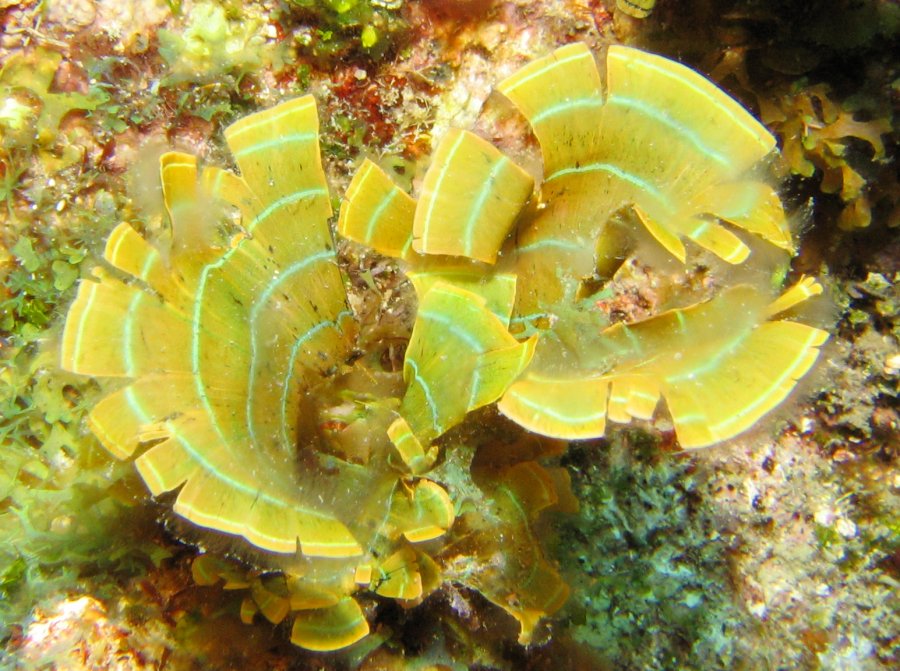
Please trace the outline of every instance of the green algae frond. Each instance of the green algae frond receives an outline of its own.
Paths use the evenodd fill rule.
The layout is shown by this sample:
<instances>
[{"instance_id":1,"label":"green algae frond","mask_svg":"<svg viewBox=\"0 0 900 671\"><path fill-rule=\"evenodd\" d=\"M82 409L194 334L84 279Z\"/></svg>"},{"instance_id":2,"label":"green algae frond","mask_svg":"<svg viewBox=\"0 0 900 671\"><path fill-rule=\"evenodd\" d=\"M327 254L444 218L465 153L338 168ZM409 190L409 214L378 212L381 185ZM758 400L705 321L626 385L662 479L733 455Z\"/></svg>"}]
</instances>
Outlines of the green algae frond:
<instances>
[{"instance_id":1,"label":"green algae frond","mask_svg":"<svg viewBox=\"0 0 900 671\"><path fill-rule=\"evenodd\" d=\"M187 17L184 30L180 32L159 30L160 53L170 67L170 73L166 79L165 84L175 84L183 82L210 82L229 74L240 75L257 71L271 55L271 51L262 32L262 21L255 18L241 17L237 19L228 15L223 7L210 2L202 2L193 6Z\"/></svg>"}]
</instances>

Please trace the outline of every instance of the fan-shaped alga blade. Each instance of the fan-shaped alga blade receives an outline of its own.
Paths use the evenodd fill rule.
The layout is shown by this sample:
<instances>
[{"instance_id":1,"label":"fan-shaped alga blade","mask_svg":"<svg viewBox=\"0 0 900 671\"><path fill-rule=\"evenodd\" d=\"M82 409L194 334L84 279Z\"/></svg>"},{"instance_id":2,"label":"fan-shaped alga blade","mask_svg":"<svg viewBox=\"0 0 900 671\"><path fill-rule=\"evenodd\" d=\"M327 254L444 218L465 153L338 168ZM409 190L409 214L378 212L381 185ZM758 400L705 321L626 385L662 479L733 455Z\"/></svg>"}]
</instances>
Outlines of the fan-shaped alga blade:
<instances>
[{"instance_id":1,"label":"fan-shaped alga blade","mask_svg":"<svg viewBox=\"0 0 900 671\"><path fill-rule=\"evenodd\" d=\"M682 448L704 447L741 433L781 402L813 364L828 334L820 329L787 320L765 321L766 314L774 314L770 307L760 303L756 290L743 284L723 292L709 302L664 313L641 322L615 325L599 333L594 353L597 375L574 375L564 370L551 375L529 372L510 387L499 406L502 412L527 428L546 435L572 439L595 437L604 433L606 419L618 422L652 418L661 395L665 400ZM813 284L815 294L821 291L820 285Z\"/></svg>"},{"instance_id":2,"label":"fan-shaped alga blade","mask_svg":"<svg viewBox=\"0 0 900 671\"><path fill-rule=\"evenodd\" d=\"M629 211L660 245L684 263L688 255L684 237L731 265L748 261L752 246L766 243L790 253L794 247L781 203L773 188L745 175L774 148L774 137L741 106L695 71L661 57L619 46L608 49L604 100L601 93L592 54L582 45L569 45L521 70L498 87L528 119L540 143L545 173L537 207L520 219L513 262L519 278L515 318L526 321L539 317L551 325L539 342L532 365L500 400L500 410L529 429L561 438L602 437L608 419L618 422L651 418L661 395L665 400L683 447L705 446L737 435L782 401L815 361L827 333L792 321L767 322L767 292L751 287L725 291L703 306L677 308L638 324L621 324L611 328L586 295L584 280L596 281L602 259L619 238L609 232ZM569 94L564 83L578 76L586 82ZM760 271L765 277L767 261L761 260ZM642 339L654 332L652 344Z\"/></svg>"},{"instance_id":3,"label":"fan-shaped alga blade","mask_svg":"<svg viewBox=\"0 0 900 671\"><path fill-rule=\"evenodd\" d=\"M215 197L191 156L171 154L162 159L161 176L175 241L166 266L163 256L124 223L110 237L105 260L122 272L122 280L104 271L82 285L66 321L61 364L74 372L136 380L102 402L90 416L91 425L110 451L119 456L131 455L142 435L163 439L137 458L138 470L154 495L181 487L174 510L198 525L238 535L264 550L293 554L299 548L306 555L343 557L361 554L361 547L347 527L325 506L315 503L323 491L318 475L287 468L296 440L298 398L313 380L347 356L353 330L327 224L331 209L318 155L316 111L312 98L301 98L274 110L246 118L228 129L226 136L241 172L240 177L219 171L215 176L241 186L231 190L244 216L244 229L218 245L206 244L212 234L197 235L198 229L216 230L208 210Z\"/></svg>"},{"instance_id":4,"label":"fan-shaped alga blade","mask_svg":"<svg viewBox=\"0 0 900 671\"><path fill-rule=\"evenodd\" d=\"M761 235L779 246L790 248L790 237L780 203L767 185L740 181L741 176L775 147L774 137L735 101L694 71L667 59L625 47L611 46L607 56L606 98L600 92L600 79L591 52L582 44L573 44L531 64L497 86L532 124L544 161L544 179L540 194L541 208L519 227L516 265L521 281L517 311L526 315L562 299L568 283L590 276L595 268L595 252L614 214L624 209L633 209L653 236L678 259L685 260L685 249L679 238L684 236L733 264L744 260L749 252L746 243L716 220L723 219ZM569 81L587 82L570 89ZM740 196L730 201L727 191Z\"/></svg>"}]
</instances>

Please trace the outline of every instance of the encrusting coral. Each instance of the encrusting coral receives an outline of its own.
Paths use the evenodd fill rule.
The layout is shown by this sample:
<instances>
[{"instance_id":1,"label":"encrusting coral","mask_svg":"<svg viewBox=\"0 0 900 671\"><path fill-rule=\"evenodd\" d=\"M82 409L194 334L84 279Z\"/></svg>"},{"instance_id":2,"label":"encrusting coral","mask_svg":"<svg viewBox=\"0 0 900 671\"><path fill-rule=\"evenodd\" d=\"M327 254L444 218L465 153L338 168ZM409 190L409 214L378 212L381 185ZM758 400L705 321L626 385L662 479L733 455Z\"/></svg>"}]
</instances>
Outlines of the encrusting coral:
<instances>
[{"instance_id":1,"label":"encrusting coral","mask_svg":"<svg viewBox=\"0 0 900 671\"><path fill-rule=\"evenodd\" d=\"M123 385L93 408L88 423L105 447L118 458L130 458L154 496L178 490L173 511L198 526L241 537L282 574L278 582L244 579L207 554L194 565L197 581L250 589L242 616L260 612L274 623L293 616L292 640L304 649L332 650L351 645L370 631L359 589L413 606L447 580L476 590L519 620L521 643L530 642L536 623L562 606L569 590L542 552L533 526L545 510L572 508L566 472L537 463L563 449L555 440L603 436L607 420L651 419L663 397L683 447L700 447L738 435L784 399L815 361L826 332L786 318L795 306L822 289L805 278L776 298L741 282L704 302L674 305L642 322L611 324L589 288L610 279L629 248L621 231L640 226L681 265L689 255L682 237L734 265L767 244L786 258L794 248L779 198L771 188L745 174L775 146L771 135L731 99L693 71L665 59L622 47L609 48L605 99L592 52L576 43L529 64L498 86L531 124L541 147L545 176L536 194L533 177L488 142L467 131L451 130L439 145L416 202L370 161L361 168L346 194L337 228L342 235L403 261L419 303L401 374L381 366L384 344L364 333L348 302L328 222L332 210L319 150L317 110L312 96L298 98L240 120L224 133L239 172L200 166L194 156L169 152L160 162L163 191L172 226L171 239L151 243L124 222L110 234L104 255L108 265L83 282L67 317L61 355L63 368L86 375L119 379ZM464 423L469 412L498 402L500 411L528 431L504 425L504 437Z\"/></svg>"}]
</instances>

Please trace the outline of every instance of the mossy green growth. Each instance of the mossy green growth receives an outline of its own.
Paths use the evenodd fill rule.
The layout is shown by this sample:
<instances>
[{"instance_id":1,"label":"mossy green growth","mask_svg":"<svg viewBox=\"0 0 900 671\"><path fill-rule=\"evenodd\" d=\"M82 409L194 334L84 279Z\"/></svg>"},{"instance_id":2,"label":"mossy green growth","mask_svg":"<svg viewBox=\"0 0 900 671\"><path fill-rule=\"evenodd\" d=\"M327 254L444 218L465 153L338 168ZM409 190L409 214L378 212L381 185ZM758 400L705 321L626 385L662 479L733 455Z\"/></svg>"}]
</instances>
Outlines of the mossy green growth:
<instances>
[{"instance_id":1,"label":"mossy green growth","mask_svg":"<svg viewBox=\"0 0 900 671\"><path fill-rule=\"evenodd\" d=\"M63 58L61 54L42 47L30 52L19 52L8 59L0 72L0 139L6 149L11 140L22 144L26 138L13 135L34 125L34 140L43 145L48 145L55 139L60 122L69 113L76 110L94 110L107 99L103 92L93 91L86 94L76 93L60 93L51 91L54 79Z\"/></svg>"},{"instance_id":2,"label":"mossy green growth","mask_svg":"<svg viewBox=\"0 0 900 671\"><path fill-rule=\"evenodd\" d=\"M371 2L367 0L290 0L289 4L299 20L308 22L309 29L301 28L296 35L296 42L299 50L314 57L327 59L358 55L374 59L380 59L390 53L402 43L408 27L401 15L402 0L386 2Z\"/></svg>"},{"instance_id":3,"label":"mossy green growth","mask_svg":"<svg viewBox=\"0 0 900 671\"><path fill-rule=\"evenodd\" d=\"M239 10L229 14L221 5L210 2L201 2L194 6L184 20L184 28L180 31L162 29L158 32L160 54L169 67L169 71L162 81L163 85L174 85L185 82L210 83L225 77L241 77L246 74L260 70L274 58L274 47L268 43L262 32L263 22L259 17L251 16Z\"/></svg>"},{"instance_id":4,"label":"mossy green growth","mask_svg":"<svg viewBox=\"0 0 900 671\"><path fill-rule=\"evenodd\" d=\"M733 597L729 581L727 556L733 542L727 533L720 532L714 509L702 503L707 478L689 459L660 453L655 439L637 430L617 433L608 447L594 443L572 448L567 459L573 467L573 492L582 504L578 515L563 520L560 545L568 550L562 555L563 573L573 577L573 596L565 612L575 639L601 651L619 669L675 668L682 669L731 668L748 653L740 648L740 634L745 620Z\"/></svg>"},{"instance_id":5,"label":"mossy green growth","mask_svg":"<svg viewBox=\"0 0 900 671\"><path fill-rule=\"evenodd\" d=\"M8 627L23 620L35 603L48 595L73 590L85 574L132 576L166 556L166 551L152 542L154 521L149 510L132 508L134 479L126 465L110 464L96 443L82 434L82 417L98 397L95 383L57 372L51 352L39 347L33 355L25 353L0 371L0 531L0 628L0 640L9 636Z\"/></svg>"}]
</instances>

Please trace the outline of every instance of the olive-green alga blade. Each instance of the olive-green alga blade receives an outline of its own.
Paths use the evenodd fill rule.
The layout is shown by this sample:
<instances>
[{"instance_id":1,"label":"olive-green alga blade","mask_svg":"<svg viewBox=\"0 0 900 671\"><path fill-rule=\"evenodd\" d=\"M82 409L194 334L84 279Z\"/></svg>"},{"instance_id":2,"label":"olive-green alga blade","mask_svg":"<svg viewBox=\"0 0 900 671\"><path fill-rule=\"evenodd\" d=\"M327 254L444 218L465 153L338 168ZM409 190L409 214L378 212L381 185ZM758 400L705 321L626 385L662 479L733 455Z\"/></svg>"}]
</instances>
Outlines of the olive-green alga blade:
<instances>
[{"instance_id":1,"label":"olive-green alga blade","mask_svg":"<svg viewBox=\"0 0 900 671\"><path fill-rule=\"evenodd\" d=\"M451 128L436 150L423 182L421 194L416 208L413 232L413 247L419 253L466 257L493 264L503 242L509 233L518 214L532 193L534 179L488 142L469 132Z\"/></svg>"},{"instance_id":2,"label":"olive-green alga blade","mask_svg":"<svg viewBox=\"0 0 900 671\"><path fill-rule=\"evenodd\" d=\"M335 605L321 609L300 611L295 617L290 640L300 647L314 651L333 651L349 646L369 634L369 627L361 608L353 598L345 597Z\"/></svg>"},{"instance_id":3,"label":"olive-green alga blade","mask_svg":"<svg viewBox=\"0 0 900 671\"><path fill-rule=\"evenodd\" d=\"M377 576L375 592L382 596L404 600L412 600L419 599L423 593L422 577L419 571L416 552L411 547L403 547L385 559L377 568Z\"/></svg>"},{"instance_id":4,"label":"olive-green alga blade","mask_svg":"<svg viewBox=\"0 0 900 671\"><path fill-rule=\"evenodd\" d=\"M617 9L630 16L640 19L648 17L652 12L656 4L657 0L617 0L616 5Z\"/></svg>"},{"instance_id":5,"label":"olive-green alga blade","mask_svg":"<svg viewBox=\"0 0 900 671\"><path fill-rule=\"evenodd\" d=\"M437 483L424 478L419 480L406 491L398 491L394 497L391 514L393 527L411 542L416 543L431 540L445 534L451 527L455 518L454 506L446 490Z\"/></svg>"},{"instance_id":6,"label":"olive-green alga blade","mask_svg":"<svg viewBox=\"0 0 900 671\"><path fill-rule=\"evenodd\" d=\"M486 300L481 296L445 283L434 284L421 300L404 364L404 376L408 386L401 404L400 413L422 444L427 444L461 421L467 412L494 401L530 362L535 346L534 338L520 344L508 332L505 324L486 307Z\"/></svg>"},{"instance_id":7,"label":"olive-green alga blade","mask_svg":"<svg viewBox=\"0 0 900 671\"><path fill-rule=\"evenodd\" d=\"M765 321L817 293L816 283L804 280L768 305L754 288L744 285L728 289L706 303L669 311L637 323L618 324L603 331L594 344L595 366L550 377L531 370L511 386L499 404L500 410L525 427L555 437L573 439L603 436L606 419L619 422L651 418L661 396L665 401L680 444L686 448L701 447L739 435L780 404L813 365L828 334L814 327L791 321Z\"/></svg>"},{"instance_id":8,"label":"olive-green alga blade","mask_svg":"<svg viewBox=\"0 0 900 671\"><path fill-rule=\"evenodd\" d=\"M398 417L388 428L388 436L410 473L414 475L420 475L431 469L435 462L439 451L436 445L430 446L427 451L411 429L403 417Z\"/></svg>"},{"instance_id":9,"label":"olive-green alga blade","mask_svg":"<svg viewBox=\"0 0 900 671\"><path fill-rule=\"evenodd\" d=\"M482 595L514 617L520 624L519 642L524 645L530 644L536 626L541 619L558 611L568 598L569 588L551 563L543 556L540 542L532 530L532 524L542 510L556 504L559 499L556 482L547 469L529 460L492 472L487 480L490 487L489 510L482 511L482 519L495 517L501 520L500 533L496 527L486 526L478 519L468 521L471 527L465 538L457 540L453 547L454 552L468 551L482 561L469 561L453 579L479 591Z\"/></svg>"},{"instance_id":10,"label":"olive-green alga blade","mask_svg":"<svg viewBox=\"0 0 900 671\"><path fill-rule=\"evenodd\" d=\"M214 168L202 172L193 156L170 152L160 161L163 193L173 226L172 248L163 254L124 224L112 233L105 252L107 260L127 277L125 281L98 269L95 280L83 281L67 318L61 354L62 366L79 373L135 379L99 403L90 416L89 424L113 455L127 458L146 440L158 441L136 459L136 467L153 495L180 488L173 510L195 524L239 536L268 551L334 557L361 555L360 544L339 517L345 517L352 505L340 506L336 490L360 479L358 473L298 469L294 458L299 397L349 353L354 331L327 221L331 211L318 151L316 109L310 96L246 118L225 131L241 175ZM219 219L226 209L222 199L239 210L243 232L227 234Z\"/></svg>"}]
</instances>

